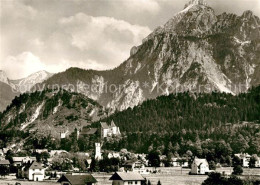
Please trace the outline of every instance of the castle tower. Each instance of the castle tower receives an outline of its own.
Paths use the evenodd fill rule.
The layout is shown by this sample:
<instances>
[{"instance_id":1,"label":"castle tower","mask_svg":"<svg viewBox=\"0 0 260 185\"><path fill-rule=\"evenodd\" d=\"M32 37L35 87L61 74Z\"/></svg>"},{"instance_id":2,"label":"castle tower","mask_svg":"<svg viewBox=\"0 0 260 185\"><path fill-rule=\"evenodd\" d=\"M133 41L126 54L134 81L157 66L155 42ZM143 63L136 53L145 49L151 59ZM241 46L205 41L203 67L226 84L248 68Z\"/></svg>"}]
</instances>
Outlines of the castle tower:
<instances>
[{"instance_id":1,"label":"castle tower","mask_svg":"<svg viewBox=\"0 0 260 185\"><path fill-rule=\"evenodd\" d=\"M95 143L95 159L99 160L102 159L101 154L101 144L99 143Z\"/></svg>"}]
</instances>

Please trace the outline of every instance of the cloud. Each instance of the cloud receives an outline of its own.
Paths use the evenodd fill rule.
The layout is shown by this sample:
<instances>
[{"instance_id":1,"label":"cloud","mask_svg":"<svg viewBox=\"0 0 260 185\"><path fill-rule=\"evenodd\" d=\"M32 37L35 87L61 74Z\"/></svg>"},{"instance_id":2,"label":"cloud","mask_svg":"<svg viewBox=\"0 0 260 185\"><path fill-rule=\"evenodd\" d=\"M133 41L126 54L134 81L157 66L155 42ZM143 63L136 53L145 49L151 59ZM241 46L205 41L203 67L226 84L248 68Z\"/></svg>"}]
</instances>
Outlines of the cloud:
<instances>
[{"instance_id":1,"label":"cloud","mask_svg":"<svg viewBox=\"0 0 260 185\"><path fill-rule=\"evenodd\" d=\"M98 58L100 63L105 66L109 68L114 67L124 60L129 56L129 52L132 46L140 44L142 39L148 35L152 31L147 27L137 25L133 25L125 21L119 20L109 17L95 17L87 15L83 13L78 13L76 15L60 19L59 23L63 29L68 35L71 39L71 45L77 48L81 51L85 53L89 59L94 60Z\"/></svg>"},{"instance_id":2,"label":"cloud","mask_svg":"<svg viewBox=\"0 0 260 185\"><path fill-rule=\"evenodd\" d=\"M31 74L38 71L47 69L46 68L46 66L40 59L40 58L34 55L30 52L24 52L16 56L8 56L1 65L1 67L7 74L9 78L14 79L22 78Z\"/></svg>"},{"instance_id":3,"label":"cloud","mask_svg":"<svg viewBox=\"0 0 260 185\"><path fill-rule=\"evenodd\" d=\"M142 39L148 35L152 30L158 26L163 24L178 12L182 10L184 6L189 0L86 0L58 0L52 1L30 0L13 0L9 1L1 1L0 14L0 69L7 70L12 78L20 78L42 69L52 72L57 72L62 71L69 67L77 67L97 69L105 69L112 68L119 65L129 56L129 52L132 46L140 44ZM260 0L234 0L230 1L222 0L207 0L209 5L219 14L225 11L231 13L235 13L240 16L245 10L252 10L256 15L260 16ZM31 68L29 63L33 63ZM33 66L34 62L38 65Z\"/></svg>"}]
</instances>

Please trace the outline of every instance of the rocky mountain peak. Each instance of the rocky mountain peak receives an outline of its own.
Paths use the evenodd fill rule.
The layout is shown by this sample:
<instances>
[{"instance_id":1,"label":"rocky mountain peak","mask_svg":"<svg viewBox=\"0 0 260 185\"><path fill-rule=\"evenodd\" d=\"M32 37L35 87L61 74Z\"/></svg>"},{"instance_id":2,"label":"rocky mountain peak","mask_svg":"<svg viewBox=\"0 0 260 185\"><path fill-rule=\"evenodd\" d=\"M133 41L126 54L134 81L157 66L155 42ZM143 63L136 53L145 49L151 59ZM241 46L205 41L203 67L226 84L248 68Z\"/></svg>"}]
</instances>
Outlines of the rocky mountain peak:
<instances>
[{"instance_id":1,"label":"rocky mountain peak","mask_svg":"<svg viewBox=\"0 0 260 185\"><path fill-rule=\"evenodd\" d=\"M6 74L3 70L0 70L0 82L2 82L8 84L9 82L8 83L8 78Z\"/></svg>"},{"instance_id":2,"label":"rocky mountain peak","mask_svg":"<svg viewBox=\"0 0 260 185\"><path fill-rule=\"evenodd\" d=\"M186 5L185 3L184 9L185 9L190 6L199 5L208 6L205 0L190 0Z\"/></svg>"},{"instance_id":3,"label":"rocky mountain peak","mask_svg":"<svg viewBox=\"0 0 260 185\"><path fill-rule=\"evenodd\" d=\"M253 17L253 12L250 10L246 10L248 11L244 11L244 13L242 15L243 18L251 19L249 18Z\"/></svg>"}]
</instances>

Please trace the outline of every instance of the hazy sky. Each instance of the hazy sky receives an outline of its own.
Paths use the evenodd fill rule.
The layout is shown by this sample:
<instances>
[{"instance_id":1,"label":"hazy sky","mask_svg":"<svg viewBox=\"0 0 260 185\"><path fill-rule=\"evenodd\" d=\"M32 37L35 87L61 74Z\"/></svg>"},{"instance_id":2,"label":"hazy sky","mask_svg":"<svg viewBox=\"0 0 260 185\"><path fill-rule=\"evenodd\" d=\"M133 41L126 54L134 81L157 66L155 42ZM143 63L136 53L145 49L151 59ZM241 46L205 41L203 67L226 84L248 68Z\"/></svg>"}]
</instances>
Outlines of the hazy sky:
<instances>
[{"instance_id":1,"label":"hazy sky","mask_svg":"<svg viewBox=\"0 0 260 185\"><path fill-rule=\"evenodd\" d=\"M22 78L34 72L41 70L46 70L53 73L63 71L70 67L78 67L88 69L109 69L115 67L128 58L131 47L135 45L139 45L144 37L145 37L156 27L163 24L175 14L183 9L186 0L0 0L0 69L5 70L8 76L12 79ZM215 9L216 14L224 12L231 12L240 15L246 10L251 10L260 17L260 0L207 0L208 4Z\"/></svg>"}]
</instances>

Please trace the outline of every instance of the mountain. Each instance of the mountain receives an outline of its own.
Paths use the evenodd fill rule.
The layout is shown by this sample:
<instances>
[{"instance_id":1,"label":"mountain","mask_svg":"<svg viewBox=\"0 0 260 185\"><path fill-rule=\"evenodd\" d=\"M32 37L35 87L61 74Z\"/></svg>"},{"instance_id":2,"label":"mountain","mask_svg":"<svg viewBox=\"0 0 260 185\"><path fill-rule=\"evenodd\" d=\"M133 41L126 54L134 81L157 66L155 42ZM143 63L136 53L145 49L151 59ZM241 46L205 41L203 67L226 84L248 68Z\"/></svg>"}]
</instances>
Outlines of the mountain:
<instances>
[{"instance_id":1,"label":"mountain","mask_svg":"<svg viewBox=\"0 0 260 185\"><path fill-rule=\"evenodd\" d=\"M11 101L15 96L30 90L35 84L40 83L49 78L54 74L49 73L45 71L40 71L32 74L25 78L20 79L16 80L10 80L4 71L0 70L0 83L1 88L0 93L0 112L4 110L11 102Z\"/></svg>"},{"instance_id":2,"label":"mountain","mask_svg":"<svg viewBox=\"0 0 260 185\"><path fill-rule=\"evenodd\" d=\"M54 137L60 137L59 133L63 132L69 134L74 131L75 127L79 129L85 126L89 125L89 122L96 121L100 118L105 115L103 108L96 102L81 94L70 92L63 90L52 91L50 90L45 90L41 92L37 91L32 93L25 93L18 96L13 99L11 104L7 108L0 117L0 127L2 131L14 130L19 131L34 133L38 135L50 135Z\"/></svg>"},{"instance_id":3,"label":"mountain","mask_svg":"<svg viewBox=\"0 0 260 185\"><path fill-rule=\"evenodd\" d=\"M9 84L9 80L5 72L1 70L0 71L0 82L2 82L8 84Z\"/></svg>"},{"instance_id":4,"label":"mountain","mask_svg":"<svg viewBox=\"0 0 260 185\"><path fill-rule=\"evenodd\" d=\"M145 38L140 46L135 46L131 49L129 58L115 69L106 71L85 70L76 68L71 68L64 72L54 75L40 85L51 87L57 84L66 88L83 94L95 100L104 106L112 110L123 110L129 107L133 107L150 98L154 98L160 95L183 91L210 92L214 90L236 94L260 83L260 19L250 11L246 11L240 16L233 14L224 13L220 15L216 15L211 7L201 0L193 0L186 4L183 10L172 17L166 24L155 29L150 35Z\"/></svg>"},{"instance_id":5,"label":"mountain","mask_svg":"<svg viewBox=\"0 0 260 185\"><path fill-rule=\"evenodd\" d=\"M249 89L248 93L241 93L235 96L231 94L217 92L207 93L196 93L186 92L160 96L155 99L146 100L140 105L133 108L129 108L123 111L115 113L97 122L92 124L93 128L100 126L100 122L109 122L114 121L124 135L123 139L120 142L106 143L101 147L104 149L122 148L139 153L146 153L152 149L158 150L163 154L168 155L169 149L173 153L177 152L181 155L185 154L188 150L192 151L193 155L203 157L215 155L215 159L220 159L224 156L242 152L246 152L251 154L260 153L260 103L260 86ZM223 140L227 144L230 151L227 153L223 145ZM203 148L206 150L202 153Z\"/></svg>"},{"instance_id":6,"label":"mountain","mask_svg":"<svg viewBox=\"0 0 260 185\"><path fill-rule=\"evenodd\" d=\"M52 74L44 70L41 71L39 71L28 76L28 77L16 80L10 80L11 86L13 86L17 91L22 92L30 91L33 86L38 83L40 83L49 78L54 74Z\"/></svg>"}]
</instances>

